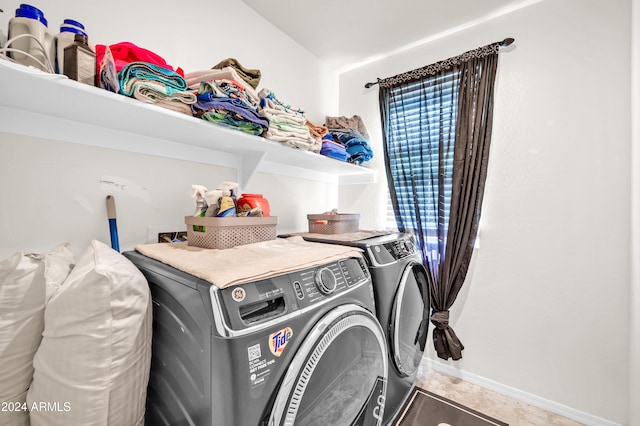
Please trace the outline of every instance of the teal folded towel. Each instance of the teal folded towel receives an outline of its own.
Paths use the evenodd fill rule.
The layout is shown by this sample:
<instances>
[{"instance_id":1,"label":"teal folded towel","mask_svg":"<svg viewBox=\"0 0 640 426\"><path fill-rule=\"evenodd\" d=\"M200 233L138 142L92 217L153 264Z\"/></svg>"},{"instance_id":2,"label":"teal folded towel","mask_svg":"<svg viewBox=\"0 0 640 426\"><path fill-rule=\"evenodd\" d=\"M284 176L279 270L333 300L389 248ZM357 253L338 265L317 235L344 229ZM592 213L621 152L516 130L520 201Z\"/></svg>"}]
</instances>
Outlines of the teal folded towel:
<instances>
[{"instance_id":1,"label":"teal folded towel","mask_svg":"<svg viewBox=\"0 0 640 426\"><path fill-rule=\"evenodd\" d=\"M133 96L135 89L135 83L141 80L153 81L161 84L165 90L165 95L170 95L174 93L186 90L188 86L184 78L175 72L147 62L133 62L128 64L118 73L118 77L120 85L120 93L127 96Z\"/></svg>"}]
</instances>

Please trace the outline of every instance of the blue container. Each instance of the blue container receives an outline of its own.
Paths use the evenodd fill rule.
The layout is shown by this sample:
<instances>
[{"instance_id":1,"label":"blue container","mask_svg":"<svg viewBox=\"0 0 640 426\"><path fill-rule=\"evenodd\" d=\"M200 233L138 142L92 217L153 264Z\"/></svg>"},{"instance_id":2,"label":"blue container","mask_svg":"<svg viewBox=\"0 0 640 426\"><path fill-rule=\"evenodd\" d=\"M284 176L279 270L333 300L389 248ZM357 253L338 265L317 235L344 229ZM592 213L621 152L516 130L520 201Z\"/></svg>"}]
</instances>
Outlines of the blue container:
<instances>
[{"instance_id":1,"label":"blue container","mask_svg":"<svg viewBox=\"0 0 640 426\"><path fill-rule=\"evenodd\" d=\"M38 20L46 26L48 26L48 23L45 17L43 12L39 9L33 6L26 4L20 4L19 8L16 11L15 16L18 17L33 19Z\"/></svg>"},{"instance_id":2,"label":"blue container","mask_svg":"<svg viewBox=\"0 0 640 426\"><path fill-rule=\"evenodd\" d=\"M63 24L60 27L60 32L62 33L66 32L76 34L80 34L86 36L84 37L88 37L87 33L81 29L77 27L73 26L67 26Z\"/></svg>"},{"instance_id":3,"label":"blue container","mask_svg":"<svg viewBox=\"0 0 640 426\"><path fill-rule=\"evenodd\" d=\"M74 26L79 28L83 30L85 30L85 29L84 25L77 21L70 19L65 19L63 23L63 25L66 24Z\"/></svg>"}]
</instances>

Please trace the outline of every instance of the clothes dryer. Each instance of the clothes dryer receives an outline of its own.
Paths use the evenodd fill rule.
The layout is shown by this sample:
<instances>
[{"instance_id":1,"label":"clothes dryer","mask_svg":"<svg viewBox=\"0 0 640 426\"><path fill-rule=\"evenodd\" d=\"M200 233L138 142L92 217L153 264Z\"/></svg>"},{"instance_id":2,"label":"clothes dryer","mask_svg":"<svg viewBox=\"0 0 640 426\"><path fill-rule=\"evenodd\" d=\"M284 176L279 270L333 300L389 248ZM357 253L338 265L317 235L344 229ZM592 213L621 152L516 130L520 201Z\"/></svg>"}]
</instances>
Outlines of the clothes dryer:
<instances>
[{"instance_id":1,"label":"clothes dryer","mask_svg":"<svg viewBox=\"0 0 640 426\"><path fill-rule=\"evenodd\" d=\"M417 372L425 347L429 325L430 303L430 292L426 271L422 263L420 254L416 247L414 235L404 233L394 233L363 239L349 240L349 234L331 235L323 235L315 234L297 234L309 241L355 246L362 248L372 279L375 295L377 319L385 330L390 365L383 424L390 424L396 416L415 384ZM362 233L354 233L358 238L362 238Z\"/></svg>"},{"instance_id":2,"label":"clothes dryer","mask_svg":"<svg viewBox=\"0 0 640 426\"><path fill-rule=\"evenodd\" d=\"M142 271L150 285L154 311L151 373L148 388L146 424L155 426L166 425L270 425L341 425L367 426L381 424L384 397L389 369L384 332L374 314L375 305L369 270L362 258L350 258L245 284L219 289L209 283L136 252L125 252L126 256Z\"/></svg>"}]
</instances>

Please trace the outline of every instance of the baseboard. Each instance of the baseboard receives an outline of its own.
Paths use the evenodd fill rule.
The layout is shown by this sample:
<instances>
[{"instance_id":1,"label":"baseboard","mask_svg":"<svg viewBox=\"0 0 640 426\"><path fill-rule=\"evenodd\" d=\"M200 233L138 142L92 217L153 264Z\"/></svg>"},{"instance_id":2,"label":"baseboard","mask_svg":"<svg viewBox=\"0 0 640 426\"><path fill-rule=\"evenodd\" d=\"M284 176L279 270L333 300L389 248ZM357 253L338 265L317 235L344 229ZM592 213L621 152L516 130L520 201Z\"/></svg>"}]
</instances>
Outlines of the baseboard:
<instances>
[{"instance_id":1,"label":"baseboard","mask_svg":"<svg viewBox=\"0 0 640 426\"><path fill-rule=\"evenodd\" d=\"M491 380L484 377L455 368L447 364L427 358L424 361L428 367L438 372L451 376L496 392L551 412L571 419L590 426L621 426L620 424L595 416L523 391Z\"/></svg>"}]
</instances>

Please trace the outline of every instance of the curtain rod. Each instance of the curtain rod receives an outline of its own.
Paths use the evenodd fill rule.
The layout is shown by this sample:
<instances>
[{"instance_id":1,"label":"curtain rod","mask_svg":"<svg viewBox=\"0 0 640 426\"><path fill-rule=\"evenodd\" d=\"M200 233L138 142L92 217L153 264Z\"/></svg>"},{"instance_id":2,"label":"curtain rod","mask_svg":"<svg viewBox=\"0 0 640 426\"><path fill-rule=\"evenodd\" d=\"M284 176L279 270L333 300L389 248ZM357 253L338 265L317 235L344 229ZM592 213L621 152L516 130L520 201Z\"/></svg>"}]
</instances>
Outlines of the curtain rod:
<instances>
[{"instance_id":1,"label":"curtain rod","mask_svg":"<svg viewBox=\"0 0 640 426\"><path fill-rule=\"evenodd\" d=\"M499 45L499 47L506 47L512 44L515 40L514 38L509 37L499 42L493 43ZM382 80L378 77L376 82L369 82L364 85L365 88L370 88L379 83Z\"/></svg>"}]
</instances>

